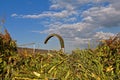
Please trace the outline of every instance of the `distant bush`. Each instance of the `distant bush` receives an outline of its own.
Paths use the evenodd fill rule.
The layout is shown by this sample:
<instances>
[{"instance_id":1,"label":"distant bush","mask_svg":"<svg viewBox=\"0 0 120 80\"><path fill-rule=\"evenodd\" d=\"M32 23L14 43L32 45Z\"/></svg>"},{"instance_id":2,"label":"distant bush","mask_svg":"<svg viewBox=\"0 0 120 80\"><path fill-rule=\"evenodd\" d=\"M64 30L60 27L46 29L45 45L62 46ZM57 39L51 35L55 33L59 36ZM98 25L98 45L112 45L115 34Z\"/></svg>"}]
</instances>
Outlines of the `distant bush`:
<instances>
[{"instance_id":1,"label":"distant bush","mask_svg":"<svg viewBox=\"0 0 120 80\"><path fill-rule=\"evenodd\" d=\"M0 76L3 80L6 79L10 79L10 78L12 74L12 67L13 67L15 63L14 64L15 60L15 57L17 49L17 47L15 41L11 39L11 37L7 30L5 28L5 33L6 34L0 33Z\"/></svg>"},{"instance_id":2,"label":"distant bush","mask_svg":"<svg viewBox=\"0 0 120 80\"><path fill-rule=\"evenodd\" d=\"M99 45L100 48L105 46L108 47L109 47L109 48L112 52L114 54L120 54L120 34L113 37L108 38L110 39L102 40L101 45Z\"/></svg>"}]
</instances>

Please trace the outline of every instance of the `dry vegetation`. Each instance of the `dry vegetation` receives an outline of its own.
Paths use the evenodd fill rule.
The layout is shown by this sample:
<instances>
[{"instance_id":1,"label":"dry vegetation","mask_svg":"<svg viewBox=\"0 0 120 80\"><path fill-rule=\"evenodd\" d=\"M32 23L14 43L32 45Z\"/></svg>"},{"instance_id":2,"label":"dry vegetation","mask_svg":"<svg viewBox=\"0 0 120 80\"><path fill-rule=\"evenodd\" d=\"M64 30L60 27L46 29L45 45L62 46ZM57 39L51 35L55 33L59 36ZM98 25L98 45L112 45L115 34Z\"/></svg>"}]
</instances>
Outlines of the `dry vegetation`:
<instances>
[{"instance_id":1,"label":"dry vegetation","mask_svg":"<svg viewBox=\"0 0 120 80\"><path fill-rule=\"evenodd\" d=\"M78 49L74 50L72 54L66 54L62 52L58 51L50 53L44 54L40 54L40 53L33 56L33 55L26 52L24 52L23 56L20 56L16 50L17 47L15 41L11 39L11 38L7 30L5 30L5 34L0 33L0 79L3 80L120 80L120 39L116 36L115 38L111 38L103 41L103 44L95 48L94 50L90 49L80 50Z\"/></svg>"}]
</instances>

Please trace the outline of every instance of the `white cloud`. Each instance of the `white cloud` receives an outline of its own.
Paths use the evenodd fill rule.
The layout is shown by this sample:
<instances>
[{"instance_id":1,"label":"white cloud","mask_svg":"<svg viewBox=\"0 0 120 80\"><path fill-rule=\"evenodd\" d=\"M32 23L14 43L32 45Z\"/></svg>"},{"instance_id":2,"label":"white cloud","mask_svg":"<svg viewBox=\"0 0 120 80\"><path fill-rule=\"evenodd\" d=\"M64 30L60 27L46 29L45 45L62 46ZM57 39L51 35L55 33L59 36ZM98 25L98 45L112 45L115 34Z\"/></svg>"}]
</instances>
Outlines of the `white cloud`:
<instances>
[{"instance_id":1,"label":"white cloud","mask_svg":"<svg viewBox=\"0 0 120 80\"><path fill-rule=\"evenodd\" d=\"M96 34L94 36L95 38L100 39L108 39L113 36L115 36L115 34L108 32L104 32L100 31L102 32L96 32Z\"/></svg>"},{"instance_id":2,"label":"white cloud","mask_svg":"<svg viewBox=\"0 0 120 80\"><path fill-rule=\"evenodd\" d=\"M13 17L19 16L15 13L10 16Z\"/></svg>"},{"instance_id":3,"label":"white cloud","mask_svg":"<svg viewBox=\"0 0 120 80\"><path fill-rule=\"evenodd\" d=\"M94 7L88 10L83 12L82 16L84 17L84 21L91 23L98 24L101 26L106 27L120 26L120 16L119 18L120 14L120 11L119 11L114 8L110 6L108 7Z\"/></svg>"},{"instance_id":4,"label":"white cloud","mask_svg":"<svg viewBox=\"0 0 120 80\"><path fill-rule=\"evenodd\" d=\"M98 3L104 0L50 0L52 2L52 5L50 7L52 9L53 8L53 9L67 9L67 10L74 10L80 8L81 6L88 4L88 3ZM105 1L105 0L104 1Z\"/></svg>"},{"instance_id":5,"label":"white cloud","mask_svg":"<svg viewBox=\"0 0 120 80\"><path fill-rule=\"evenodd\" d=\"M58 9L59 5L54 5L56 4L52 5L51 4L50 9L54 9L54 10Z\"/></svg>"},{"instance_id":6,"label":"white cloud","mask_svg":"<svg viewBox=\"0 0 120 80\"><path fill-rule=\"evenodd\" d=\"M63 10L60 12L55 12L51 11L47 12L47 11L40 14L35 14L23 15L13 14L10 16L14 17L27 18L35 19L39 18L43 18L47 17L52 18L50 17L55 18L65 18L69 16L75 15L77 13L74 11L68 12L67 10Z\"/></svg>"}]
</instances>

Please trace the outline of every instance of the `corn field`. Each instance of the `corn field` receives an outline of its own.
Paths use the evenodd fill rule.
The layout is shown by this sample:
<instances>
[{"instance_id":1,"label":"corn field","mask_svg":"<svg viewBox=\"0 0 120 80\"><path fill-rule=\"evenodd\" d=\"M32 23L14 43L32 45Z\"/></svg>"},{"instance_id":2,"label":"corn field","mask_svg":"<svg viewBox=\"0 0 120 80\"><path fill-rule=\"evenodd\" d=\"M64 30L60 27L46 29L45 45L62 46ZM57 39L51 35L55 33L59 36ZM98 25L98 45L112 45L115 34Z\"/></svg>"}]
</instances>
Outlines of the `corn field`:
<instances>
[{"instance_id":1,"label":"corn field","mask_svg":"<svg viewBox=\"0 0 120 80\"><path fill-rule=\"evenodd\" d=\"M72 54L66 54L62 51L58 51L50 53L44 54L45 53L30 54L26 52L25 51L22 55L17 52L17 47L15 41L11 38L9 33L5 29L5 34L0 33L0 80L120 80L120 39L116 37L115 38L111 38L107 40L104 40L102 45L100 45L93 49L85 49L83 50L77 49L72 52Z\"/></svg>"}]
</instances>

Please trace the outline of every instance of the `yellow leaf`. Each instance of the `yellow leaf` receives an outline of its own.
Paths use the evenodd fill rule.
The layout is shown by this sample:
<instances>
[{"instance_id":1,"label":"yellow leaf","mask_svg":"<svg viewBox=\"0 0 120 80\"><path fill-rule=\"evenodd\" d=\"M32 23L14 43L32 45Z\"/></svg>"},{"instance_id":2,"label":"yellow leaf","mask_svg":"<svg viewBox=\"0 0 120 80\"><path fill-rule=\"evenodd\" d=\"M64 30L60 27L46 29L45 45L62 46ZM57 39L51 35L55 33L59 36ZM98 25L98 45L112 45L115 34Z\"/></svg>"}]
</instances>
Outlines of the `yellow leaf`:
<instances>
[{"instance_id":1,"label":"yellow leaf","mask_svg":"<svg viewBox=\"0 0 120 80\"><path fill-rule=\"evenodd\" d=\"M113 70L113 68L114 67L110 66L106 68L106 72L109 72Z\"/></svg>"},{"instance_id":2,"label":"yellow leaf","mask_svg":"<svg viewBox=\"0 0 120 80\"><path fill-rule=\"evenodd\" d=\"M2 62L2 58L0 58L0 64Z\"/></svg>"},{"instance_id":3,"label":"yellow leaf","mask_svg":"<svg viewBox=\"0 0 120 80\"><path fill-rule=\"evenodd\" d=\"M33 71L34 75L37 75L35 76L40 77L40 74L34 71L34 73Z\"/></svg>"}]
</instances>

